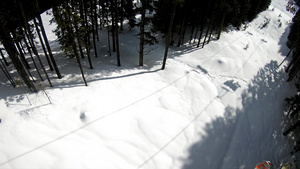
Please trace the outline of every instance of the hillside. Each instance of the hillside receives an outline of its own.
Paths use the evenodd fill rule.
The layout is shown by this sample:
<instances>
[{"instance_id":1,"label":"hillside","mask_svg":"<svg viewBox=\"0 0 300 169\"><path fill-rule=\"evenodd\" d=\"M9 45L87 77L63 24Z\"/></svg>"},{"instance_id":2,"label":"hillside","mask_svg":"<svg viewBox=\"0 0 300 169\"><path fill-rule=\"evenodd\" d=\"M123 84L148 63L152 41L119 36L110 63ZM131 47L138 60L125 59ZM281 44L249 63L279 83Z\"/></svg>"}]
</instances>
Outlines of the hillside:
<instances>
[{"instance_id":1,"label":"hillside","mask_svg":"<svg viewBox=\"0 0 300 169\"><path fill-rule=\"evenodd\" d=\"M291 145L282 134L284 117L284 99L294 93L294 84L286 82L287 75L284 71L285 63L278 67L288 52L286 42L290 23L293 15L285 11L286 0L274 0L268 10L262 13L241 31L229 27L222 35L220 40L215 40L201 49L187 43L180 48L170 47L166 70L160 70L164 49L164 40L160 41L144 59L145 67L138 67L136 62L138 57L137 49L139 44L138 39L133 36L139 31L125 29L120 35L121 67L115 66L115 57L108 56L106 41L106 30L102 30L98 50L100 58L93 58L94 70L88 69L88 59L83 60L85 74L89 85L84 87L76 61L65 57L59 47L55 36L52 32L54 25L49 25L50 16L43 14L44 25L59 65L63 78L58 80L52 75L53 88L48 87L47 82L41 82L42 91L38 93L30 93L24 88L12 89L8 82L0 81L0 168L85 168L128 169L132 168L157 169L236 168L252 168L262 160L270 160L275 168L286 162L292 162L295 169L294 158L290 155ZM4 75L0 73L0 79L4 79Z\"/></svg>"}]
</instances>

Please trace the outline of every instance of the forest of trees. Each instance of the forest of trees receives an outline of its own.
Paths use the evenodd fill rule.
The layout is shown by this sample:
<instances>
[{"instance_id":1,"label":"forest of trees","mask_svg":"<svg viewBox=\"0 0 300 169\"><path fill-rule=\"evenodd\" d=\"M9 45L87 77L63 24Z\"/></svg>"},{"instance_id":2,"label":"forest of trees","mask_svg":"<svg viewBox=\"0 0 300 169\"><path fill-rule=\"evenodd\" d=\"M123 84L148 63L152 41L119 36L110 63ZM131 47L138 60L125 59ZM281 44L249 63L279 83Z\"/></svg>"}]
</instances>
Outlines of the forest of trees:
<instances>
[{"instance_id":1,"label":"forest of trees","mask_svg":"<svg viewBox=\"0 0 300 169\"><path fill-rule=\"evenodd\" d=\"M140 41L138 52L139 56L138 65L143 66L143 56L152 51L145 48L158 42L156 37L159 31L166 40L166 47L164 56L162 56L163 62L162 69L164 69L166 63L169 45L180 47L184 43L189 42L191 47L203 47L213 39L219 39L224 28L229 25L232 25L238 29L244 24L252 20L262 11L267 9L272 0L210 0L206 1L192 0L140 0L138 4L130 0L65 0L63 1L54 1L51 5L53 16L52 22L58 24L55 32L62 49L68 57L75 58L81 72L84 84L87 85L84 75L84 71L81 65L81 59L87 58L89 62L89 68L93 70L93 65L91 57L98 57L97 48L97 41L100 41L99 36L99 30L107 30L109 53L110 55L115 52L117 66L121 66L121 54L119 48L119 32L124 30L123 24L125 20L129 24L130 28L137 27L140 31L136 36ZM36 92L36 78L32 76L32 72L36 71L42 81L45 77L51 87L52 85L48 75L49 71L45 69L45 65L50 68L50 71L54 71L58 78L62 78L59 68L60 63L56 63L55 57L52 53L43 25L40 15L45 10L40 0L13 0L3 2L0 12L0 19L2 23L0 27L1 53L1 62L0 67L10 83L15 87L16 86L15 79L8 70L6 66L13 66L18 73L24 83L30 90ZM47 62L43 63L37 51L35 41L39 41L42 47ZM137 14L141 16L139 19L135 19Z\"/></svg>"},{"instance_id":2,"label":"forest of trees","mask_svg":"<svg viewBox=\"0 0 300 169\"><path fill-rule=\"evenodd\" d=\"M290 32L288 36L288 40L287 45L290 49L289 54L288 52L287 58L290 58L289 64L286 69L286 71L288 74L288 80L286 81L290 81L294 80L296 83L295 85L297 90L295 95L291 97L286 99L286 101L288 104L286 112L288 117L286 123L287 127L283 133L283 135L288 136L295 143L293 153L300 151L300 79L299 75L300 65L300 40L299 42L300 34L300 12L298 11L294 17L292 21L292 24L290 28ZM297 1L297 5L300 6L300 1Z\"/></svg>"}]
</instances>

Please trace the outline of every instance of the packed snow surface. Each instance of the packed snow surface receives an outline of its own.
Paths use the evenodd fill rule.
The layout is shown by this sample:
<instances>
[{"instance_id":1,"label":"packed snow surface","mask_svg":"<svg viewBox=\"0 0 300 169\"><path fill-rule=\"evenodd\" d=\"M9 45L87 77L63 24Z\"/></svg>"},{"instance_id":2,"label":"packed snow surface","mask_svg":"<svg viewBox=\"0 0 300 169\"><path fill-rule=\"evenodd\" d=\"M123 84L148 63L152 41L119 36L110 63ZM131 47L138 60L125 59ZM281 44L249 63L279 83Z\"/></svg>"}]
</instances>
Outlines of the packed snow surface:
<instances>
[{"instance_id":1,"label":"packed snow surface","mask_svg":"<svg viewBox=\"0 0 300 169\"><path fill-rule=\"evenodd\" d=\"M255 164L263 160L270 160L276 168L283 162L293 162L290 154L291 148L282 134L284 99L292 94L294 89L292 84L286 82L287 76L284 70L286 62L278 66L284 59L289 50L285 45L291 21L293 15L285 11L286 0L274 0L268 10L260 14L253 22L249 23L240 31L230 28L223 33L220 40L213 40L203 48L195 48L195 44L186 43L181 48L171 47L165 70L160 70L164 51L164 40L157 44L149 55L145 56L145 66L137 67L139 40L133 36L139 32L137 28L130 31L126 28L120 33L121 67L117 67L115 56L109 57L106 30L100 31L100 42L97 43L99 58L92 57L95 70L89 70L87 58L82 59L88 86L84 86L79 69L75 60L67 58L61 50L52 31L55 26L49 24L50 15L42 15L49 39L63 78L57 79L55 73L49 73L54 87L50 88L45 80L39 86L42 90L37 93L29 93L26 88L21 87L14 89L5 80L4 74L0 73L0 118L0 168L92 168L115 169L189 169L210 168L215 169L254 168ZM269 20L267 27L262 25ZM39 54L43 55L42 49Z\"/></svg>"}]
</instances>

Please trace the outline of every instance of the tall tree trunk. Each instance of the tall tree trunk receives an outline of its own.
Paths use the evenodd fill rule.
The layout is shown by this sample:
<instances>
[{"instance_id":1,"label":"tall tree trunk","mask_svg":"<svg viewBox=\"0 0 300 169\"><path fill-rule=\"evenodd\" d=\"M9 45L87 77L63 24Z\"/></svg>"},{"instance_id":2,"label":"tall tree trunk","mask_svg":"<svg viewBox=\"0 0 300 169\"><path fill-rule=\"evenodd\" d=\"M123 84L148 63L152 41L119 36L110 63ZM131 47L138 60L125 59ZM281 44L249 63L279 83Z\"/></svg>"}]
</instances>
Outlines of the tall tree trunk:
<instances>
[{"instance_id":1,"label":"tall tree trunk","mask_svg":"<svg viewBox=\"0 0 300 169\"><path fill-rule=\"evenodd\" d=\"M39 76L42 81L44 80L41 75L39 70L33 57L31 50L31 48L27 42L25 33L23 29L20 30L22 30L22 34L23 40L27 48L28 53L29 53L34 65L37 72Z\"/></svg>"},{"instance_id":2,"label":"tall tree trunk","mask_svg":"<svg viewBox=\"0 0 300 169\"><path fill-rule=\"evenodd\" d=\"M178 40L177 47L180 47L181 42L182 38L183 31L184 27L183 29L184 25L184 23L185 23L184 19L181 21L180 28L178 36Z\"/></svg>"},{"instance_id":3,"label":"tall tree trunk","mask_svg":"<svg viewBox=\"0 0 300 169\"><path fill-rule=\"evenodd\" d=\"M20 42L15 42L15 45L17 48L18 53L21 58L21 62L26 69L27 73L28 73L29 77L31 77L32 80L35 84L35 81L31 73L30 72L29 68L31 67L28 67L29 65L26 59L25 60L25 56L23 52L23 51L20 46Z\"/></svg>"},{"instance_id":4,"label":"tall tree trunk","mask_svg":"<svg viewBox=\"0 0 300 169\"><path fill-rule=\"evenodd\" d=\"M204 29L204 22L201 26L200 31L200 33L198 41L197 48L200 46L201 41Z\"/></svg>"},{"instance_id":5,"label":"tall tree trunk","mask_svg":"<svg viewBox=\"0 0 300 169\"><path fill-rule=\"evenodd\" d=\"M183 45L185 37L187 24L185 21L184 25L183 32L181 36L182 36L181 41L181 45Z\"/></svg>"},{"instance_id":6,"label":"tall tree trunk","mask_svg":"<svg viewBox=\"0 0 300 169\"><path fill-rule=\"evenodd\" d=\"M33 50L33 51L37 57L44 72L44 73L46 76L50 86L53 87L53 86L46 71L42 62L36 49L33 39L32 34L31 34L29 26L27 20L24 10L23 6L21 2L22 1L19 1L19 5L23 19L25 23L25 28L27 32L28 38Z\"/></svg>"},{"instance_id":7,"label":"tall tree trunk","mask_svg":"<svg viewBox=\"0 0 300 169\"><path fill-rule=\"evenodd\" d=\"M217 39L220 39L222 30L223 30L224 23L225 19L225 14L226 16L225 12L224 12L220 25L218 32Z\"/></svg>"},{"instance_id":8,"label":"tall tree trunk","mask_svg":"<svg viewBox=\"0 0 300 169\"><path fill-rule=\"evenodd\" d=\"M41 29L42 35L46 45L49 55L55 71L59 79L63 78L62 77L62 76L59 70L53 55L52 52L51 47L50 47L48 39L46 34L45 31L42 20L40 15L37 16L37 17L39 25ZM36 5L39 12L40 13L38 1L36 0Z\"/></svg>"},{"instance_id":9,"label":"tall tree trunk","mask_svg":"<svg viewBox=\"0 0 300 169\"><path fill-rule=\"evenodd\" d=\"M79 65L80 70L82 75L83 80L85 84L86 87L87 85L87 84L84 74L81 63L80 58L78 54L77 49L76 42L73 42L72 45L75 56Z\"/></svg>"},{"instance_id":10,"label":"tall tree trunk","mask_svg":"<svg viewBox=\"0 0 300 169\"><path fill-rule=\"evenodd\" d=\"M17 48L18 53L21 59L21 60L27 69L30 69L30 66L27 61L24 54L23 53L21 48L19 42L15 42L15 45ZM17 41L16 39L17 39L16 33L14 30L12 33L14 39Z\"/></svg>"},{"instance_id":11,"label":"tall tree trunk","mask_svg":"<svg viewBox=\"0 0 300 169\"><path fill-rule=\"evenodd\" d=\"M172 8L171 12L171 16L170 20L169 27L167 35L166 44L164 56L163 61L162 68L160 69L164 70L165 68L168 52L169 47L170 43L171 35L173 26L174 18L176 10L177 0L173 0Z\"/></svg>"},{"instance_id":12,"label":"tall tree trunk","mask_svg":"<svg viewBox=\"0 0 300 169\"><path fill-rule=\"evenodd\" d=\"M93 4L94 8L94 20L95 24L94 22L96 34L97 40L99 43L99 30L98 26L99 28L98 22L97 7L97 0L94 0L94 6Z\"/></svg>"},{"instance_id":13,"label":"tall tree trunk","mask_svg":"<svg viewBox=\"0 0 300 169\"><path fill-rule=\"evenodd\" d=\"M98 56L97 51L96 40L94 26L94 21L92 21L92 31L93 43L95 56L97 59Z\"/></svg>"},{"instance_id":14,"label":"tall tree trunk","mask_svg":"<svg viewBox=\"0 0 300 169\"><path fill-rule=\"evenodd\" d=\"M191 31L189 42L190 45L192 42L193 37L194 33L195 25L195 21L193 21Z\"/></svg>"},{"instance_id":15,"label":"tall tree trunk","mask_svg":"<svg viewBox=\"0 0 300 169\"><path fill-rule=\"evenodd\" d=\"M119 35L118 31L119 31L118 21L117 17L118 19L118 11L117 4L118 6L117 1L118 0L113 1L115 2L114 8L115 16L115 20L114 18L115 22L115 30L116 46L117 62L117 66L121 66L120 56L119 43Z\"/></svg>"},{"instance_id":16,"label":"tall tree trunk","mask_svg":"<svg viewBox=\"0 0 300 169\"><path fill-rule=\"evenodd\" d=\"M144 29L145 25L145 16L146 10L145 5L146 7L145 0L141 0L142 5L141 14L140 32L140 43L139 48L140 46L139 53L139 66L143 66L143 62L144 48L144 43L145 45L144 39L145 33Z\"/></svg>"},{"instance_id":17,"label":"tall tree trunk","mask_svg":"<svg viewBox=\"0 0 300 169\"><path fill-rule=\"evenodd\" d=\"M78 28L78 23L76 19L74 19L74 23L75 33L78 43L79 53L80 51L81 58L84 58L84 53L83 52L81 43L82 43ZM72 2L72 6L74 6L74 4L73 0L70 2ZM73 12L75 12L75 8L72 8Z\"/></svg>"},{"instance_id":18,"label":"tall tree trunk","mask_svg":"<svg viewBox=\"0 0 300 169\"><path fill-rule=\"evenodd\" d=\"M211 41L212 34L215 27L214 28L213 24L210 32L209 37L207 44L208 43Z\"/></svg>"},{"instance_id":19,"label":"tall tree trunk","mask_svg":"<svg viewBox=\"0 0 300 169\"><path fill-rule=\"evenodd\" d=\"M86 39L84 40L86 40L85 44L87 45L89 49L87 49L87 53L88 51L90 54L91 49L90 34L90 27L88 23L88 14L87 7L88 9L87 2L86 0L83 0L84 16L85 19L83 20L85 21L84 24L87 30ZM88 55L90 55L89 53Z\"/></svg>"},{"instance_id":20,"label":"tall tree trunk","mask_svg":"<svg viewBox=\"0 0 300 169\"><path fill-rule=\"evenodd\" d=\"M115 33L116 27L115 21L116 13L115 15L116 11L115 12L116 8L115 6L116 6L115 2L116 4L115 0L113 0L113 1L110 8L111 12L112 22L112 30L111 28L112 32L112 40L113 48L113 52L116 52L116 35L115 37L116 31Z\"/></svg>"},{"instance_id":21,"label":"tall tree trunk","mask_svg":"<svg viewBox=\"0 0 300 169\"><path fill-rule=\"evenodd\" d=\"M207 28L206 33L202 46L203 49L204 47L204 46L206 42L206 40L209 34L211 27L211 23L209 23Z\"/></svg>"},{"instance_id":22,"label":"tall tree trunk","mask_svg":"<svg viewBox=\"0 0 300 169\"><path fill-rule=\"evenodd\" d=\"M0 24L0 32L1 38L3 41L3 45L9 56L16 69L20 76L23 80L26 85L31 91L36 92L38 91L30 79L23 66L22 65L21 61L18 59L18 55L16 49L15 49L13 41L9 33L3 26L4 25Z\"/></svg>"},{"instance_id":23,"label":"tall tree trunk","mask_svg":"<svg viewBox=\"0 0 300 169\"><path fill-rule=\"evenodd\" d=\"M40 40L42 47L43 50L48 64L51 71L53 71L54 70L51 63L47 52L42 38L40 32L39 27L38 29L38 25L34 17L33 21L34 19L35 28L36 26L36 31Z\"/></svg>"},{"instance_id":24,"label":"tall tree trunk","mask_svg":"<svg viewBox=\"0 0 300 169\"><path fill-rule=\"evenodd\" d=\"M108 24L107 28L108 42L109 52L109 56L111 56L111 50L110 37L110 33L109 29L110 29Z\"/></svg>"},{"instance_id":25,"label":"tall tree trunk","mask_svg":"<svg viewBox=\"0 0 300 169\"><path fill-rule=\"evenodd\" d=\"M72 37L71 35L72 41L72 45L73 51L80 69L82 76L83 79L86 86L87 86L87 84L84 74L81 63L79 55L77 49L76 40L75 36L76 38L76 30L75 31L75 33L72 31L74 30L73 27L74 25L72 25L77 23L75 22L76 23L72 23L71 19L72 15L71 11L68 7L67 9L67 14L68 22L71 24L69 24L67 29L69 29L67 30L73 33L71 33ZM65 7L66 6L68 5L66 1L64 3ZM77 28L76 27L75 25L75 29ZM80 43L79 41L78 43Z\"/></svg>"},{"instance_id":26,"label":"tall tree trunk","mask_svg":"<svg viewBox=\"0 0 300 169\"><path fill-rule=\"evenodd\" d=\"M195 43L199 32L199 26L197 26L195 33L195 34L194 38L193 43Z\"/></svg>"},{"instance_id":27,"label":"tall tree trunk","mask_svg":"<svg viewBox=\"0 0 300 169\"><path fill-rule=\"evenodd\" d=\"M207 18L207 14L209 9L210 3L210 1L207 2L209 3L205 6L206 5L202 5L201 14L201 19L200 23L201 21L200 35L198 39L198 41L197 48L201 47L200 46L201 41L204 29L204 27L206 24L205 25Z\"/></svg>"},{"instance_id":28,"label":"tall tree trunk","mask_svg":"<svg viewBox=\"0 0 300 169\"><path fill-rule=\"evenodd\" d=\"M120 30L123 31L123 27L124 15L124 10L123 12L124 6L124 0L121 0L120 14Z\"/></svg>"},{"instance_id":29,"label":"tall tree trunk","mask_svg":"<svg viewBox=\"0 0 300 169\"><path fill-rule=\"evenodd\" d=\"M103 14L104 8L103 10L103 5L102 0L98 0L99 9L98 13L99 11L99 27L101 31L103 26L104 27L103 19L105 16Z\"/></svg>"},{"instance_id":30,"label":"tall tree trunk","mask_svg":"<svg viewBox=\"0 0 300 169\"><path fill-rule=\"evenodd\" d=\"M93 67L90 54L89 36L89 29L87 23L87 11L85 7L84 2L81 0L80 3L81 18L83 21L83 23L82 23L87 30L88 34L87 32L88 36L85 36L84 39L85 43L84 43L86 50L86 52L87 54L90 67L90 69L93 69Z\"/></svg>"},{"instance_id":31,"label":"tall tree trunk","mask_svg":"<svg viewBox=\"0 0 300 169\"><path fill-rule=\"evenodd\" d=\"M92 34L93 42L94 52L96 59L98 56L96 42L96 38L95 31L96 33L95 26L95 14L94 10L95 12L95 7L93 2L96 0L91 0L91 6L93 6L89 9L91 9L91 13L90 17L92 26L91 25L92 29Z\"/></svg>"}]
</instances>

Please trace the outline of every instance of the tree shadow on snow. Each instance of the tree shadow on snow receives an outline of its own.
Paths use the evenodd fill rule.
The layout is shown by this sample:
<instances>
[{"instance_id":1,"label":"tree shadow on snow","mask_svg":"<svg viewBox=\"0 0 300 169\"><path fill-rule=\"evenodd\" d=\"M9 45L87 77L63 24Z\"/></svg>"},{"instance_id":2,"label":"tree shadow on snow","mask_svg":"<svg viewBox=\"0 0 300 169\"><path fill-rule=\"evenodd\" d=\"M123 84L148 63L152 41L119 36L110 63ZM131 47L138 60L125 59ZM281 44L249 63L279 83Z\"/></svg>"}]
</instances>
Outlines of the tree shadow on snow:
<instances>
[{"instance_id":1,"label":"tree shadow on snow","mask_svg":"<svg viewBox=\"0 0 300 169\"><path fill-rule=\"evenodd\" d=\"M290 27L286 27L284 32L281 36L279 40L278 45L280 45L280 48L278 52L283 56L286 56L288 54L289 50L289 48L287 46L287 41L290 30Z\"/></svg>"},{"instance_id":2,"label":"tree shadow on snow","mask_svg":"<svg viewBox=\"0 0 300 169\"><path fill-rule=\"evenodd\" d=\"M263 160L268 160L272 161L274 167L279 167L280 163L289 161L290 157L288 144L286 139L282 135L282 122L284 118L283 111L284 100L287 96L290 90L289 84L285 82L286 75L282 69L276 71L278 65L276 61L272 61L259 71L256 76L252 79L252 83L248 85L248 89L243 92L242 97L242 109L238 109L229 106L225 108L224 117L220 117L205 126L205 135L201 134L201 140L193 145L189 148L189 154L182 168L187 169L212 168L219 169L223 168L225 169L229 168L233 169L238 168L254 168L257 163Z\"/></svg>"},{"instance_id":3,"label":"tree shadow on snow","mask_svg":"<svg viewBox=\"0 0 300 169\"><path fill-rule=\"evenodd\" d=\"M119 33L120 39L120 52L121 66L117 66L116 52L111 51L111 57L108 52L107 35L106 29L99 31L101 40L97 44L97 50L98 58L95 57L95 49L91 49L91 58L92 64L94 69L90 69L90 67L87 56L84 50L85 58L81 58L81 62L85 76L86 76L87 83L92 82L99 80L106 80L119 78L133 76L145 73L149 73L157 71L156 67L161 65L161 62L163 58L163 54L164 48L160 45L155 45L152 47L146 47L155 49L150 52L149 54L144 56L144 66L138 66L139 54L138 56L139 39L134 37L135 33L136 35L138 30L134 29L129 32L125 31ZM70 59L66 56L64 52L57 48L56 55L56 59L61 73L63 77L62 79L56 79L56 75L52 73L53 84L55 88L62 88L79 87L84 85L80 70L77 62L75 58ZM124 71L128 72L127 75L124 75Z\"/></svg>"}]
</instances>

